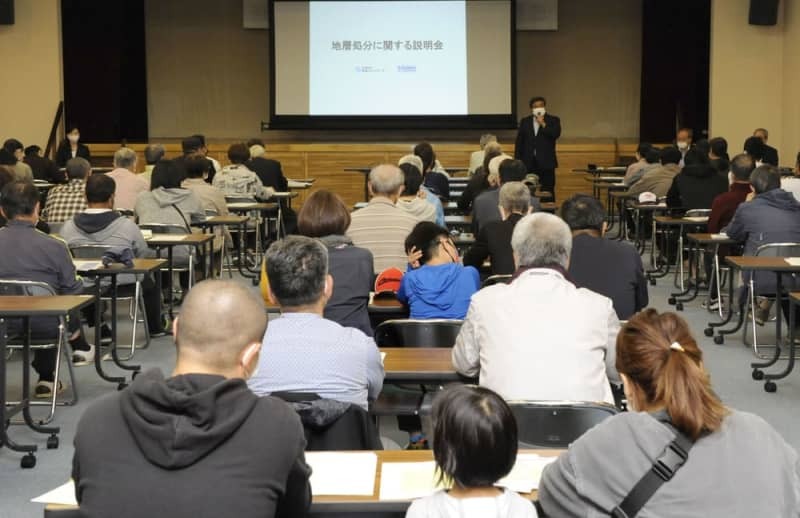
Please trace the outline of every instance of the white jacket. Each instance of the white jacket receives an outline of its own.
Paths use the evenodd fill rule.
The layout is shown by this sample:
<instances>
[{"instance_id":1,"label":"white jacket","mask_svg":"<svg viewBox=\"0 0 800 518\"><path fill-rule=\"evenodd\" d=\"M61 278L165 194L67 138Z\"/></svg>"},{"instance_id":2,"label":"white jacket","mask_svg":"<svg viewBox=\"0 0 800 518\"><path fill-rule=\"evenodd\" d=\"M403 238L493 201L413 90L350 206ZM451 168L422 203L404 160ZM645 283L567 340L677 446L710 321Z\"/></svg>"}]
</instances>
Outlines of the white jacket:
<instances>
[{"instance_id":1,"label":"white jacket","mask_svg":"<svg viewBox=\"0 0 800 518\"><path fill-rule=\"evenodd\" d=\"M497 392L507 400L570 400L614 403L609 382L621 383L615 367L615 346L619 322L610 299L585 289L576 287L557 271L547 268L536 268L525 271L509 285L499 284L481 290L472 297L470 307L452 352L452 362L457 371L467 376L480 375L480 384Z\"/></svg>"},{"instance_id":2,"label":"white jacket","mask_svg":"<svg viewBox=\"0 0 800 518\"><path fill-rule=\"evenodd\" d=\"M440 490L427 497L416 500L411 504L406 514L406 518L537 518L537 512L532 502L527 500L515 492L505 489L497 497L478 497L459 499L449 496L446 491Z\"/></svg>"}]
</instances>

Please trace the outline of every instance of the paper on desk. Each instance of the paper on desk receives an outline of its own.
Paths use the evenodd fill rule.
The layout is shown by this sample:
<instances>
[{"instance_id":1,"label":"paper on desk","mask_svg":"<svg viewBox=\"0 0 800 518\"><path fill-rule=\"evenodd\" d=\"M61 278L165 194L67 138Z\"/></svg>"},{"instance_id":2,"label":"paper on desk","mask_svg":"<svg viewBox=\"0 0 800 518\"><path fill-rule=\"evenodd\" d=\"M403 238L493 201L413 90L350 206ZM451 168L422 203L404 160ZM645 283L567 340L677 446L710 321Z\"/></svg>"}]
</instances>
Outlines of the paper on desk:
<instances>
[{"instance_id":1,"label":"paper on desk","mask_svg":"<svg viewBox=\"0 0 800 518\"><path fill-rule=\"evenodd\" d=\"M85 272L102 268L102 264L100 261L92 260L73 260L73 263L77 271Z\"/></svg>"},{"instance_id":2,"label":"paper on desk","mask_svg":"<svg viewBox=\"0 0 800 518\"><path fill-rule=\"evenodd\" d=\"M788 257L784 259L789 265L794 266L800 266L800 257Z\"/></svg>"},{"instance_id":3,"label":"paper on desk","mask_svg":"<svg viewBox=\"0 0 800 518\"><path fill-rule=\"evenodd\" d=\"M429 495L441 487L435 483L435 461L427 461L423 462L382 462L379 500L409 500Z\"/></svg>"},{"instance_id":4,"label":"paper on desk","mask_svg":"<svg viewBox=\"0 0 800 518\"><path fill-rule=\"evenodd\" d=\"M711 239L719 239L721 240L728 239L728 235L725 233L720 233L716 234L711 234Z\"/></svg>"},{"instance_id":5,"label":"paper on desk","mask_svg":"<svg viewBox=\"0 0 800 518\"><path fill-rule=\"evenodd\" d=\"M499 481L496 485L505 487L510 490L522 493L528 493L538 488L543 469L547 465L556 460L557 457L544 457L534 454L518 454L514 467L509 475Z\"/></svg>"},{"instance_id":6,"label":"paper on desk","mask_svg":"<svg viewBox=\"0 0 800 518\"><path fill-rule=\"evenodd\" d=\"M695 217L684 217L685 220L693 222L707 222L709 218L706 216L697 216Z\"/></svg>"},{"instance_id":7,"label":"paper on desk","mask_svg":"<svg viewBox=\"0 0 800 518\"><path fill-rule=\"evenodd\" d=\"M377 463L377 456L371 452L344 453L340 452L306 452L306 461L312 468L310 483L313 495L373 495Z\"/></svg>"},{"instance_id":8,"label":"paper on desk","mask_svg":"<svg viewBox=\"0 0 800 518\"><path fill-rule=\"evenodd\" d=\"M151 237L145 239L149 242L179 241L184 240L188 235L172 234L157 234L155 235L151 235Z\"/></svg>"},{"instance_id":9,"label":"paper on desk","mask_svg":"<svg viewBox=\"0 0 800 518\"><path fill-rule=\"evenodd\" d=\"M241 208L247 208L251 206L251 205L256 202L235 202L231 203L227 203L227 207L232 209Z\"/></svg>"},{"instance_id":10,"label":"paper on desk","mask_svg":"<svg viewBox=\"0 0 800 518\"><path fill-rule=\"evenodd\" d=\"M288 180L288 188L296 188L301 189L306 188L311 186L311 184L307 182L298 181L294 180Z\"/></svg>"},{"instance_id":11,"label":"paper on desk","mask_svg":"<svg viewBox=\"0 0 800 518\"><path fill-rule=\"evenodd\" d=\"M75 495L75 489L74 482L71 480L66 483L38 497L32 499L31 502L38 503L49 504L68 505L77 506L78 504Z\"/></svg>"}]
</instances>

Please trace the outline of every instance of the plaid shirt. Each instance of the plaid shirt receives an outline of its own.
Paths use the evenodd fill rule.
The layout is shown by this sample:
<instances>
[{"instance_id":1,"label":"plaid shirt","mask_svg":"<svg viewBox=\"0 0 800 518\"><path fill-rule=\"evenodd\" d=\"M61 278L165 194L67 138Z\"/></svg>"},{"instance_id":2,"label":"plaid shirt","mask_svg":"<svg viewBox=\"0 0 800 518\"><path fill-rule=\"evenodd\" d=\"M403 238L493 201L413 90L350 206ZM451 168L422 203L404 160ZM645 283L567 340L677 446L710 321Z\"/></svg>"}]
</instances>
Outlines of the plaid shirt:
<instances>
[{"instance_id":1,"label":"plaid shirt","mask_svg":"<svg viewBox=\"0 0 800 518\"><path fill-rule=\"evenodd\" d=\"M48 223L62 223L71 219L74 215L83 211L86 209L85 189L85 181L81 179L71 179L67 184L55 186L48 193L44 209L41 214L41 218Z\"/></svg>"}]
</instances>

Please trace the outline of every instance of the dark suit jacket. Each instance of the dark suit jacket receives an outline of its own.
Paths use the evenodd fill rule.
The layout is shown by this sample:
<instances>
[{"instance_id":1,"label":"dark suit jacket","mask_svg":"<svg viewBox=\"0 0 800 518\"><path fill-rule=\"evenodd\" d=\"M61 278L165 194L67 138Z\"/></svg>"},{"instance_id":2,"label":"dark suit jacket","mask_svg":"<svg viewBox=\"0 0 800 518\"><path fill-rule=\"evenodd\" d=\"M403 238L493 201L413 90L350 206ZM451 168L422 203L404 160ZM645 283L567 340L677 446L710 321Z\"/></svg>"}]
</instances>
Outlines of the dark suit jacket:
<instances>
[{"instance_id":1,"label":"dark suit jacket","mask_svg":"<svg viewBox=\"0 0 800 518\"><path fill-rule=\"evenodd\" d=\"M499 193L500 187L489 189L483 192L474 199L472 214L473 219L471 228L473 233L478 236L480 232L489 223L502 220L499 209ZM541 211L541 206L539 198L532 196L531 203L534 212Z\"/></svg>"},{"instance_id":2,"label":"dark suit jacket","mask_svg":"<svg viewBox=\"0 0 800 518\"><path fill-rule=\"evenodd\" d=\"M711 166L698 164L684 167L680 173L676 175L667 194L667 204L669 208L696 209L707 209L711 208L714 198L720 194L728 191L728 179Z\"/></svg>"},{"instance_id":3,"label":"dark suit jacket","mask_svg":"<svg viewBox=\"0 0 800 518\"><path fill-rule=\"evenodd\" d=\"M521 120L515 144L515 158L523 161L530 172L535 172L540 169L548 170L558 168L558 163L556 155L556 141L561 135L560 118L549 114L545 114L545 122L546 126L540 129L538 134L534 134L533 116L529 115Z\"/></svg>"},{"instance_id":4,"label":"dark suit jacket","mask_svg":"<svg viewBox=\"0 0 800 518\"><path fill-rule=\"evenodd\" d=\"M256 157L245 163L246 167L257 174L265 187L271 187L278 192L286 192L288 189L288 181L284 175L279 161L274 160L261 157Z\"/></svg>"},{"instance_id":5,"label":"dark suit jacket","mask_svg":"<svg viewBox=\"0 0 800 518\"><path fill-rule=\"evenodd\" d=\"M463 261L464 266L472 266L479 270L488 256L491 258L491 274L498 275L514 274L515 267L511 245L511 238L515 225L523 217L518 214L512 214L504 221L493 221L484 226L478 235L475 242L464 256Z\"/></svg>"},{"instance_id":6,"label":"dark suit jacket","mask_svg":"<svg viewBox=\"0 0 800 518\"><path fill-rule=\"evenodd\" d=\"M763 162L769 164L776 166L779 166L779 158L777 149L765 144L764 147L764 153Z\"/></svg>"},{"instance_id":7,"label":"dark suit jacket","mask_svg":"<svg viewBox=\"0 0 800 518\"><path fill-rule=\"evenodd\" d=\"M586 234L579 234L574 237L568 273L577 285L610 298L619 319L626 320L649 304L648 289L641 259L636 249L628 243L596 237Z\"/></svg>"},{"instance_id":8,"label":"dark suit jacket","mask_svg":"<svg viewBox=\"0 0 800 518\"><path fill-rule=\"evenodd\" d=\"M68 160L72 158L70 144L68 140L62 141L57 150L56 157L56 165L61 168L65 167ZM91 163L91 155L88 147L84 144L78 143L76 154L76 157L80 157L85 159Z\"/></svg>"},{"instance_id":9,"label":"dark suit jacket","mask_svg":"<svg viewBox=\"0 0 800 518\"><path fill-rule=\"evenodd\" d=\"M66 182L66 177L64 172L59 172L59 169L54 162L47 158L36 155L33 155L24 157L24 162L30 166L33 174L34 179L60 184Z\"/></svg>"}]
</instances>

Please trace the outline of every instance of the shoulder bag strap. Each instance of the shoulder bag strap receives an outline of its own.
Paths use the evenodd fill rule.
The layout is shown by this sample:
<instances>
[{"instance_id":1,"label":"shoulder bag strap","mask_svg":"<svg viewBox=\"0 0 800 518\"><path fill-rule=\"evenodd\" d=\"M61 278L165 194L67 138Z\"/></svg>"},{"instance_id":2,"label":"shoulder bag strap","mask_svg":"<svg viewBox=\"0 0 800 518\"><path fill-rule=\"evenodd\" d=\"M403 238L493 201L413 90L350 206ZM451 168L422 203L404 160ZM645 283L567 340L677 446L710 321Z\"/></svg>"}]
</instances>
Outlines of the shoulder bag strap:
<instances>
[{"instance_id":1,"label":"shoulder bag strap","mask_svg":"<svg viewBox=\"0 0 800 518\"><path fill-rule=\"evenodd\" d=\"M662 485L672 479L675 474L686 461L694 442L670 423L662 421L661 422L675 433L675 438L666 447L647 472L636 484L622 502L612 512L611 516L615 518L634 518L645 504Z\"/></svg>"},{"instance_id":2,"label":"shoulder bag strap","mask_svg":"<svg viewBox=\"0 0 800 518\"><path fill-rule=\"evenodd\" d=\"M183 213L176 204L173 203L171 206L178 212L186 227L188 232L191 233L192 231L191 227L189 223L185 217Z\"/></svg>"}]
</instances>

